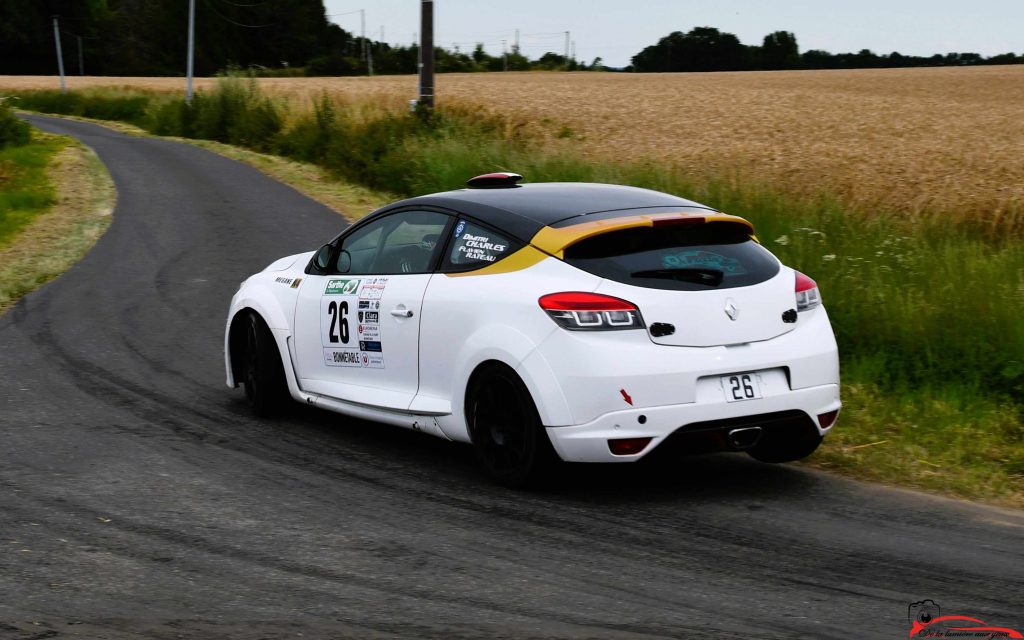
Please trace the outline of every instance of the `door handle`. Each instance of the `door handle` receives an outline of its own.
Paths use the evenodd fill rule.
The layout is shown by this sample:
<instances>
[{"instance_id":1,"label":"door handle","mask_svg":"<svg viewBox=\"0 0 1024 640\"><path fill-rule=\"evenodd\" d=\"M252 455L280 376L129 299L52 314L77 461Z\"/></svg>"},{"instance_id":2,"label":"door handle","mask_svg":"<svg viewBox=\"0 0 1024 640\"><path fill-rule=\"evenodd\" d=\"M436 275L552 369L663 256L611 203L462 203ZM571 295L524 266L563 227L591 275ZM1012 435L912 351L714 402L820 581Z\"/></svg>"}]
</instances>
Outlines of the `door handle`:
<instances>
[{"instance_id":1,"label":"door handle","mask_svg":"<svg viewBox=\"0 0 1024 640\"><path fill-rule=\"evenodd\" d=\"M390 313L393 316L403 318L410 318L414 315L412 310L407 309L403 307L396 308L391 310Z\"/></svg>"}]
</instances>

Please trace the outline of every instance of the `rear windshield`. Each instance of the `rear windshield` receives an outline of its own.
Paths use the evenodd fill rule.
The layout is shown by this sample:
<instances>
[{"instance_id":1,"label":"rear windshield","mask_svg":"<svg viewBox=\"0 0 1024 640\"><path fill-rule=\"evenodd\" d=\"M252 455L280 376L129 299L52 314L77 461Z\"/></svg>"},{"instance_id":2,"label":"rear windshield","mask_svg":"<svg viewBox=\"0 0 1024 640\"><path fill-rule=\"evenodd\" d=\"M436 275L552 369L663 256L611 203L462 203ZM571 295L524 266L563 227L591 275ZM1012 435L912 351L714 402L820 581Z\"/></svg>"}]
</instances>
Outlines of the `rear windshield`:
<instances>
[{"instance_id":1,"label":"rear windshield","mask_svg":"<svg viewBox=\"0 0 1024 640\"><path fill-rule=\"evenodd\" d=\"M565 262L597 276L623 283L647 288L690 291L743 287L761 283L774 277L780 271L780 264L774 256L750 238L746 229L736 224L708 223L700 226L659 227L644 227L606 233L580 242L565 249Z\"/></svg>"}]
</instances>

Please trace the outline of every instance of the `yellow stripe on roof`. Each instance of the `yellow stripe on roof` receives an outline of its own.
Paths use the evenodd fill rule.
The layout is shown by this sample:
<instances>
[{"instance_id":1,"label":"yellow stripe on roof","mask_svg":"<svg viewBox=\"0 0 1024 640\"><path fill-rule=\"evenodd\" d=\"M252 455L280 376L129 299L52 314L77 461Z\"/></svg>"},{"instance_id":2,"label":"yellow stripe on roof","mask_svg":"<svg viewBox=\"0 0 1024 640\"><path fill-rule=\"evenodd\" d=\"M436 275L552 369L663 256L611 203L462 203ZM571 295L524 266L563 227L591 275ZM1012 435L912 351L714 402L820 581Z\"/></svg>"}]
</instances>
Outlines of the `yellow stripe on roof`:
<instances>
[{"instance_id":1,"label":"yellow stripe on roof","mask_svg":"<svg viewBox=\"0 0 1024 640\"><path fill-rule=\"evenodd\" d=\"M743 225L753 234L753 225L748 221L740 217L721 213L710 213L706 214L687 212L648 214L585 222L562 228L545 227L536 233L530 243L538 249L558 258L563 258L565 248L589 238L606 233L632 228L653 227L656 221L683 218L702 218L706 222L728 222Z\"/></svg>"}]
</instances>

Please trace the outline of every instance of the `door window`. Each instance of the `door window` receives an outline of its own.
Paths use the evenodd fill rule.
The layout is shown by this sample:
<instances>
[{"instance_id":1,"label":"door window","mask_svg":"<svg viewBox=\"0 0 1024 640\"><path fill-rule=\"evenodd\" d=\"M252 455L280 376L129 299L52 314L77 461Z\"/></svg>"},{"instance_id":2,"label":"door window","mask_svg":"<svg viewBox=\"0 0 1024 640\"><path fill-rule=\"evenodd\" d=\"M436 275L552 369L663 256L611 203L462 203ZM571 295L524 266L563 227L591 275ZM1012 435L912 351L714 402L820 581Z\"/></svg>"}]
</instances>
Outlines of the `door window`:
<instances>
[{"instance_id":1,"label":"door window","mask_svg":"<svg viewBox=\"0 0 1024 640\"><path fill-rule=\"evenodd\" d=\"M344 238L336 259L334 272L338 274L360 275L369 274L405 274L426 273L431 270L439 241L450 217L441 213L426 211L404 211L381 218L363 226Z\"/></svg>"}]
</instances>

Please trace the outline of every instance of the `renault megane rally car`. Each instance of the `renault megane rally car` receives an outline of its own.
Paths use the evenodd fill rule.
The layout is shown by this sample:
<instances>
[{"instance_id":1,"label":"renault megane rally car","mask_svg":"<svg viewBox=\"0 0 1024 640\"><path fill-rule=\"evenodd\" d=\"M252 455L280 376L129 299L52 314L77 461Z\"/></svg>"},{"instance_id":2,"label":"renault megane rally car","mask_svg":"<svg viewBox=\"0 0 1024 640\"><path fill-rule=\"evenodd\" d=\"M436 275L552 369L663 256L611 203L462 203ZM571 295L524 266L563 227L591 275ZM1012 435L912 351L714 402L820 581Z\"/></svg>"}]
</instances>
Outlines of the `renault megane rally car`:
<instances>
[{"instance_id":1,"label":"renault megane rally car","mask_svg":"<svg viewBox=\"0 0 1024 640\"><path fill-rule=\"evenodd\" d=\"M469 181L470 188L403 200L371 213L316 251L282 258L243 282L231 302L224 344L228 386L243 384L249 403L258 414L273 411L292 399L346 415L409 428L472 444L485 470L498 481L515 487L531 481L553 462L632 462L659 448L677 447L680 452L745 451L762 462L785 462L809 456L835 422L840 408L837 345L815 282L785 265L758 243L748 221L672 195L625 186L560 183L520 184L517 174L488 174Z\"/></svg>"}]
</instances>

